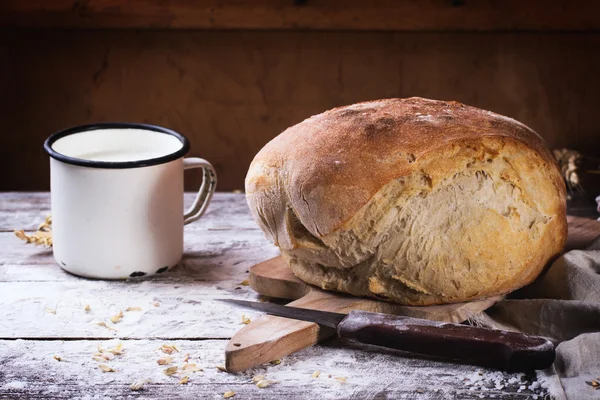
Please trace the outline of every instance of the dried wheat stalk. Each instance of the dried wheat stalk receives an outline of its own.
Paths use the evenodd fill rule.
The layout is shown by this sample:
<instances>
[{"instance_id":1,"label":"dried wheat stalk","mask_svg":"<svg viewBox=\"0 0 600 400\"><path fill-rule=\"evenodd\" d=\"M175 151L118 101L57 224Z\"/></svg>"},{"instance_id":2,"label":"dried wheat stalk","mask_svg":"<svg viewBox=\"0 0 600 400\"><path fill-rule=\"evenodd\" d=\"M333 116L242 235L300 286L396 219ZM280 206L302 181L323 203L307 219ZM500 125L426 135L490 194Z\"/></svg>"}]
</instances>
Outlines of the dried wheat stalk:
<instances>
[{"instance_id":1,"label":"dried wheat stalk","mask_svg":"<svg viewBox=\"0 0 600 400\"><path fill-rule=\"evenodd\" d=\"M43 223L39 226L37 231L30 235L26 234L23 230L14 230L15 235L20 239L28 243L32 243L36 245L42 245L46 247L52 247L52 217L48 216Z\"/></svg>"}]
</instances>

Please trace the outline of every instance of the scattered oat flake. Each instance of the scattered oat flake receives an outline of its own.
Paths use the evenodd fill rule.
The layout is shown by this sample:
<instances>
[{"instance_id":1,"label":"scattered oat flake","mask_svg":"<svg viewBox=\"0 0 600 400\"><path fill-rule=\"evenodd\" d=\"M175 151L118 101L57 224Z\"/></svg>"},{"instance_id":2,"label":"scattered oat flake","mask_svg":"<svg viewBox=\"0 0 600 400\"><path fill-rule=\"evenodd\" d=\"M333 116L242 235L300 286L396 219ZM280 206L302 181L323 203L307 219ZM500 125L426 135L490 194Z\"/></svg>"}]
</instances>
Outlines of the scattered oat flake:
<instances>
[{"instance_id":1,"label":"scattered oat flake","mask_svg":"<svg viewBox=\"0 0 600 400\"><path fill-rule=\"evenodd\" d=\"M178 367L177 366L173 366L164 370L163 372L165 375L170 376L176 373L178 369Z\"/></svg>"},{"instance_id":2,"label":"scattered oat flake","mask_svg":"<svg viewBox=\"0 0 600 400\"><path fill-rule=\"evenodd\" d=\"M228 391L224 393L223 396L226 399L233 397L237 394L236 393L232 391Z\"/></svg>"},{"instance_id":3,"label":"scattered oat flake","mask_svg":"<svg viewBox=\"0 0 600 400\"><path fill-rule=\"evenodd\" d=\"M183 360L186 364L189 360L190 354L188 353L184 355L184 358Z\"/></svg>"},{"instance_id":4,"label":"scattered oat flake","mask_svg":"<svg viewBox=\"0 0 600 400\"><path fill-rule=\"evenodd\" d=\"M130 385L130 389L134 391L138 391L143 389L143 385L149 381L145 379L142 380L139 380Z\"/></svg>"},{"instance_id":5,"label":"scattered oat flake","mask_svg":"<svg viewBox=\"0 0 600 400\"><path fill-rule=\"evenodd\" d=\"M279 359L277 359L272 361L271 360L270 364L277 365L281 364L281 360Z\"/></svg>"},{"instance_id":6,"label":"scattered oat flake","mask_svg":"<svg viewBox=\"0 0 600 400\"><path fill-rule=\"evenodd\" d=\"M90 305L85 305L84 310L84 311L89 312L91 309Z\"/></svg>"},{"instance_id":7,"label":"scattered oat flake","mask_svg":"<svg viewBox=\"0 0 600 400\"><path fill-rule=\"evenodd\" d=\"M312 378L318 378L320 376L321 372L321 371L318 370L316 371L312 374Z\"/></svg>"},{"instance_id":8,"label":"scattered oat flake","mask_svg":"<svg viewBox=\"0 0 600 400\"><path fill-rule=\"evenodd\" d=\"M101 364L97 366L104 372L117 372L114 369L104 364Z\"/></svg>"},{"instance_id":9,"label":"scattered oat flake","mask_svg":"<svg viewBox=\"0 0 600 400\"><path fill-rule=\"evenodd\" d=\"M106 322L102 321L95 323L98 325L107 328L108 330L115 331L116 333L117 329L106 324Z\"/></svg>"},{"instance_id":10,"label":"scattered oat flake","mask_svg":"<svg viewBox=\"0 0 600 400\"><path fill-rule=\"evenodd\" d=\"M217 368L217 369L223 372L227 372L225 366L221 365L219 365L215 367Z\"/></svg>"},{"instance_id":11,"label":"scattered oat flake","mask_svg":"<svg viewBox=\"0 0 600 400\"><path fill-rule=\"evenodd\" d=\"M126 310L127 312L136 311L142 311L141 307L135 306L130 306L132 307L127 307Z\"/></svg>"},{"instance_id":12,"label":"scattered oat flake","mask_svg":"<svg viewBox=\"0 0 600 400\"><path fill-rule=\"evenodd\" d=\"M189 382L189 378L188 376L184 376L179 382L179 384L187 384Z\"/></svg>"},{"instance_id":13,"label":"scattered oat flake","mask_svg":"<svg viewBox=\"0 0 600 400\"><path fill-rule=\"evenodd\" d=\"M118 343L115 347L112 348L107 350L107 352L111 353L114 355L120 355L124 352L122 350L123 345L122 343Z\"/></svg>"},{"instance_id":14,"label":"scattered oat flake","mask_svg":"<svg viewBox=\"0 0 600 400\"><path fill-rule=\"evenodd\" d=\"M264 380L265 376L263 375L257 375L252 378L252 383L258 383L260 381Z\"/></svg>"},{"instance_id":15,"label":"scattered oat flake","mask_svg":"<svg viewBox=\"0 0 600 400\"><path fill-rule=\"evenodd\" d=\"M241 323L246 325L250 323L251 321L251 319L247 317L243 314L241 319Z\"/></svg>"},{"instance_id":16,"label":"scattered oat flake","mask_svg":"<svg viewBox=\"0 0 600 400\"><path fill-rule=\"evenodd\" d=\"M101 362L106 360L101 356L94 355L92 358L94 360L98 362Z\"/></svg>"},{"instance_id":17,"label":"scattered oat flake","mask_svg":"<svg viewBox=\"0 0 600 400\"><path fill-rule=\"evenodd\" d=\"M58 361L62 361L62 357L58 356L59 355L54 355L53 358Z\"/></svg>"},{"instance_id":18,"label":"scattered oat flake","mask_svg":"<svg viewBox=\"0 0 600 400\"><path fill-rule=\"evenodd\" d=\"M347 382L347 378L345 377L335 377L335 379L342 383L343 383Z\"/></svg>"},{"instance_id":19,"label":"scattered oat flake","mask_svg":"<svg viewBox=\"0 0 600 400\"><path fill-rule=\"evenodd\" d=\"M157 360L158 365L167 365L171 363L172 362L172 358L170 357L164 357Z\"/></svg>"},{"instance_id":20,"label":"scattered oat flake","mask_svg":"<svg viewBox=\"0 0 600 400\"><path fill-rule=\"evenodd\" d=\"M179 351L176 346L172 345L165 345L167 344L163 345L159 348L163 353L168 354L172 354L175 352L179 352Z\"/></svg>"},{"instance_id":21,"label":"scattered oat flake","mask_svg":"<svg viewBox=\"0 0 600 400\"><path fill-rule=\"evenodd\" d=\"M259 388L266 388L270 386L274 383L276 383L276 381L269 380L263 379L256 383L256 386Z\"/></svg>"},{"instance_id":22,"label":"scattered oat flake","mask_svg":"<svg viewBox=\"0 0 600 400\"><path fill-rule=\"evenodd\" d=\"M123 312L121 309L118 314L115 315L110 319L113 324L115 324L119 322L123 317Z\"/></svg>"},{"instance_id":23,"label":"scattered oat flake","mask_svg":"<svg viewBox=\"0 0 600 400\"><path fill-rule=\"evenodd\" d=\"M247 279L243 280L243 281L239 283L239 285L244 286L249 286L249 282L248 279Z\"/></svg>"},{"instance_id":24,"label":"scattered oat flake","mask_svg":"<svg viewBox=\"0 0 600 400\"><path fill-rule=\"evenodd\" d=\"M56 310L51 308L47 308L44 310L48 313L52 314L56 314Z\"/></svg>"},{"instance_id":25,"label":"scattered oat flake","mask_svg":"<svg viewBox=\"0 0 600 400\"><path fill-rule=\"evenodd\" d=\"M153 302L153 306L155 307L159 307L160 305L160 303L158 302Z\"/></svg>"},{"instance_id":26,"label":"scattered oat flake","mask_svg":"<svg viewBox=\"0 0 600 400\"><path fill-rule=\"evenodd\" d=\"M186 363L182 368L183 371L196 372L203 371L203 369L202 368L197 366L195 363L191 363L191 364Z\"/></svg>"}]
</instances>

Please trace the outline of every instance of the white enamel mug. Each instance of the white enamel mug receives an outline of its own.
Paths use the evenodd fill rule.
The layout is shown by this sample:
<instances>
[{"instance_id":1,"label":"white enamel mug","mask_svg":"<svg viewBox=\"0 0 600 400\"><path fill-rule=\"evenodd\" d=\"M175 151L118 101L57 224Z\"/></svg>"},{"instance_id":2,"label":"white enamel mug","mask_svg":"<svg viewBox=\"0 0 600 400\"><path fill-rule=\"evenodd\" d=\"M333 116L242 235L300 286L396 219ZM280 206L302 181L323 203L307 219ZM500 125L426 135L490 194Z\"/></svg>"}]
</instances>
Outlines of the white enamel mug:
<instances>
[{"instance_id":1,"label":"white enamel mug","mask_svg":"<svg viewBox=\"0 0 600 400\"><path fill-rule=\"evenodd\" d=\"M126 123L103 123L75 127L53 134L44 143L45 150L50 155L53 250L55 260L64 270L83 277L106 279L125 279L165 272L180 262L183 251L183 226L200 218L205 211L215 190L217 180L214 168L208 161L200 158L183 158L190 148L189 142L183 135L165 128L151 125ZM184 214L183 193L184 169L201 168L203 172L203 181L192 207Z\"/></svg>"}]
</instances>

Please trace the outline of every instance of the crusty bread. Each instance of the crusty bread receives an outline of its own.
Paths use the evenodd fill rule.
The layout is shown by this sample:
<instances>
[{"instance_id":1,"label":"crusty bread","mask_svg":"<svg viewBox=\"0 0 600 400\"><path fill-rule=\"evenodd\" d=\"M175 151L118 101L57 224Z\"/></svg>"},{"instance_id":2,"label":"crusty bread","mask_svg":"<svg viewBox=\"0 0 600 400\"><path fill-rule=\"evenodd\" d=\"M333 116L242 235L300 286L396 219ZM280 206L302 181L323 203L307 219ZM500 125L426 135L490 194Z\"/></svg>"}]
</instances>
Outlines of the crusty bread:
<instances>
[{"instance_id":1,"label":"crusty bread","mask_svg":"<svg viewBox=\"0 0 600 400\"><path fill-rule=\"evenodd\" d=\"M565 187L556 163L540 137L525 125L504 116L458 103L411 98L374 101L337 108L312 117L288 129L270 142L257 154L250 167L246 180L247 199L253 216L268 238L277 246L295 274L304 281L325 289L378 298L409 305L428 305L467 301L510 292L533 281L550 259L561 251L566 240Z\"/></svg>"}]
</instances>

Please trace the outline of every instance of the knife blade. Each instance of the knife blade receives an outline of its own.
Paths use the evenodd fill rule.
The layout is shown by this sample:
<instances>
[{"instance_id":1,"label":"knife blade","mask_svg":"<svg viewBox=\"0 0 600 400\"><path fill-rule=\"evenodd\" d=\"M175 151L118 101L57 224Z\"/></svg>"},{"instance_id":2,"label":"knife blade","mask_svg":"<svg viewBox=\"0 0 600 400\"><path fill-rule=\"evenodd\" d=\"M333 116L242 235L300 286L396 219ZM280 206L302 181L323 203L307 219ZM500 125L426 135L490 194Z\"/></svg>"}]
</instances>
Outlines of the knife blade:
<instances>
[{"instance_id":1,"label":"knife blade","mask_svg":"<svg viewBox=\"0 0 600 400\"><path fill-rule=\"evenodd\" d=\"M338 336L367 344L375 345L487 367L511 371L527 371L546 368L554 362L555 352L553 343L544 337L527 335L516 332L491 329L467 325L448 323L409 317L363 311L358 310L345 314L285 306L281 305L232 299L216 299L222 302L272 315L311 322L336 329Z\"/></svg>"}]
</instances>

